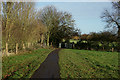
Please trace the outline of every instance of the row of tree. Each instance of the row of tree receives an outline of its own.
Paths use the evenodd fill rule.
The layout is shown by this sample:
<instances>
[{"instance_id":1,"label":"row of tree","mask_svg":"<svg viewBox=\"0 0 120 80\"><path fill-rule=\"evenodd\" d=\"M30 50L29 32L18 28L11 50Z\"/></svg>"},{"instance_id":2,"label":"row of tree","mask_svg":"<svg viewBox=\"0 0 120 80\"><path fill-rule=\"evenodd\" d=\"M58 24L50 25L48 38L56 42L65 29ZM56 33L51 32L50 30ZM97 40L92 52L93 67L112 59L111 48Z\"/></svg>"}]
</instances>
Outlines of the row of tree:
<instances>
[{"instance_id":1,"label":"row of tree","mask_svg":"<svg viewBox=\"0 0 120 80\"><path fill-rule=\"evenodd\" d=\"M74 27L74 20L72 19L72 15L67 12L63 12L58 10L53 6L49 6L42 8L44 9L38 10L34 9L35 3L25 2L3 2L2 5L2 46L5 51L6 49L6 54L8 54L8 52L10 49L16 51L16 53L18 53L18 49L25 49L27 46L28 48L32 45L38 43L38 42L42 44L47 43L47 45L48 47L50 43L56 45L64 38L68 39L69 38L75 33L77 32Z\"/></svg>"},{"instance_id":2,"label":"row of tree","mask_svg":"<svg viewBox=\"0 0 120 80\"><path fill-rule=\"evenodd\" d=\"M108 31L102 31L104 32L99 32L97 33L93 32L89 34L84 34L80 36L80 41L76 44L76 48L85 49L87 49L92 50L90 49L99 50L112 51L116 50L114 51L119 51L119 43L117 35L114 34Z\"/></svg>"},{"instance_id":3,"label":"row of tree","mask_svg":"<svg viewBox=\"0 0 120 80\"><path fill-rule=\"evenodd\" d=\"M42 25L38 19L36 11L34 9L34 3L29 3L13 2L3 2L2 5L3 9L2 7L2 37L3 41L2 39L3 49L4 47L6 51L6 55L8 53L9 49L14 49L16 48L16 54L19 47L20 49L22 46L24 50L25 48L25 44L27 43L29 48L29 44L35 42L39 40L39 35L40 37L43 32L39 31L42 29L43 29L44 25ZM9 48L8 47L9 45Z\"/></svg>"},{"instance_id":4,"label":"row of tree","mask_svg":"<svg viewBox=\"0 0 120 80\"><path fill-rule=\"evenodd\" d=\"M97 41L104 42L102 41L113 42L117 42L118 38L117 40L117 35L112 33L109 31L104 31L102 32L97 32L99 33L93 32L92 32L89 34L85 34L81 35L80 39L82 40L91 41Z\"/></svg>"}]
</instances>

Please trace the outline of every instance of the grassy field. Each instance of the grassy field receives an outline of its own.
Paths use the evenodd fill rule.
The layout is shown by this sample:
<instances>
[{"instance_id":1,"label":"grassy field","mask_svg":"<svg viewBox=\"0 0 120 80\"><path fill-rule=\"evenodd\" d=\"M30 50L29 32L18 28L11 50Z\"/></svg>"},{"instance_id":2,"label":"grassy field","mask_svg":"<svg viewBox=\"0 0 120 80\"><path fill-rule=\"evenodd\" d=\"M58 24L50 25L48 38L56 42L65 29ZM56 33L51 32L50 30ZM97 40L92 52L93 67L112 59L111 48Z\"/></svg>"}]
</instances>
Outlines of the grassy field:
<instances>
[{"instance_id":1,"label":"grassy field","mask_svg":"<svg viewBox=\"0 0 120 80\"><path fill-rule=\"evenodd\" d=\"M40 49L33 51L30 53L25 53L20 55L16 55L8 57L3 57L2 62L3 62L2 65L2 71L3 69L2 74L3 79L8 78L8 79L11 78L30 78L33 73L40 65L45 59L47 56L52 50L50 49Z\"/></svg>"},{"instance_id":2,"label":"grassy field","mask_svg":"<svg viewBox=\"0 0 120 80\"><path fill-rule=\"evenodd\" d=\"M116 52L110 52L94 51L82 50L68 49L64 49L59 52L59 60L60 70L60 74L61 78L118 78L119 74L118 76L118 53Z\"/></svg>"}]
</instances>

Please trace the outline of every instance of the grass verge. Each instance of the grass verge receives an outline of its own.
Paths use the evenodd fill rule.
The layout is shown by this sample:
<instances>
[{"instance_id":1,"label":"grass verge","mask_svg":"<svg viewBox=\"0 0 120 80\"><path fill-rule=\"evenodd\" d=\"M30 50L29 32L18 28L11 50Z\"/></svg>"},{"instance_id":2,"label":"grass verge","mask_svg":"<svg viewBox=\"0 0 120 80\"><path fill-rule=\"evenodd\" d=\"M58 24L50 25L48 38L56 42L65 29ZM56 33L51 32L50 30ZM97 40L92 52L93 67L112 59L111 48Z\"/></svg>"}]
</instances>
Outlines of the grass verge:
<instances>
[{"instance_id":1,"label":"grass verge","mask_svg":"<svg viewBox=\"0 0 120 80\"><path fill-rule=\"evenodd\" d=\"M26 53L22 54L18 55L20 54L16 55L7 57L3 57L2 62L2 77L3 79L18 78L30 78L31 76L34 72L46 58L48 55L52 50L50 49L37 49L39 50L35 50L30 53Z\"/></svg>"},{"instance_id":2,"label":"grass verge","mask_svg":"<svg viewBox=\"0 0 120 80\"><path fill-rule=\"evenodd\" d=\"M68 49L64 49L59 52L59 57L60 73L60 77L63 78L119 78L118 69L118 54L120 53L115 52L111 52L95 51L82 50Z\"/></svg>"}]
</instances>

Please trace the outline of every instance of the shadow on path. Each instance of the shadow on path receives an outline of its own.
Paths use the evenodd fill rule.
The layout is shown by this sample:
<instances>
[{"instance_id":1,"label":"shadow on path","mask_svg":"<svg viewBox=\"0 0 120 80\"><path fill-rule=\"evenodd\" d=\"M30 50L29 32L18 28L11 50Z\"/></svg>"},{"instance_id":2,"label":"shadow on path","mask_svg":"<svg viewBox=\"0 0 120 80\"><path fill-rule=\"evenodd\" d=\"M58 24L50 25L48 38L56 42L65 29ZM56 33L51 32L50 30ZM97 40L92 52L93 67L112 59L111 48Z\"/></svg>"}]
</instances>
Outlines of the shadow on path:
<instances>
[{"instance_id":1,"label":"shadow on path","mask_svg":"<svg viewBox=\"0 0 120 80\"><path fill-rule=\"evenodd\" d=\"M47 56L47 58L45 60L40 66L34 73L31 77L32 78L60 78L60 75L59 70L60 72L59 67L58 60L59 58L58 53L60 50L61 49L57 49L53 51Z\"/></svg>"}]
</instances>

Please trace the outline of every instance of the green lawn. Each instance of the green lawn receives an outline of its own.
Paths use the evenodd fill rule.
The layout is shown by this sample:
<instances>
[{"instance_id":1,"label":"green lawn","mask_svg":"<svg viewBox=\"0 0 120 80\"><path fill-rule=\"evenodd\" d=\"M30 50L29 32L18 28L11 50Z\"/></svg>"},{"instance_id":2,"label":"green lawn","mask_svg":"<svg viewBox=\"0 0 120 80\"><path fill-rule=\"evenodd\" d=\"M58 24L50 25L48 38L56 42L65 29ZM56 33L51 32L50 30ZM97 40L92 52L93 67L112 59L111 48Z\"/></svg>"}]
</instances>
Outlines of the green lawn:
<instances>
[{"instance_id":1,"label":"green lawn","mask_svg":"<svg viewBox=\"0 0 120 80\"><path fill-rule=\"evenodd\" d=\"M68 49L64 49L59 52L59 60L60 70L60 74L61 78L70 78L68 77L73 78L118 78L119 74L118 76L118 53L116 52L110 52L94 51L82 50Z\"/></svg>"},{"instance_id":2,"label":"green lawn","mask_svg":"<svg viewBox=\"0 0 120 80\"><path fill-rule=\"evenodd\" d=\"M30 53L25 53L20 55L16 55L8 57L3 57L2 62L3 62L2 65L2 77L5 78L30 78L33 73L40 65L45 59L47 56L52 50L50 49L40 49L33 51Z\"/></svg>"}]
</instances>

